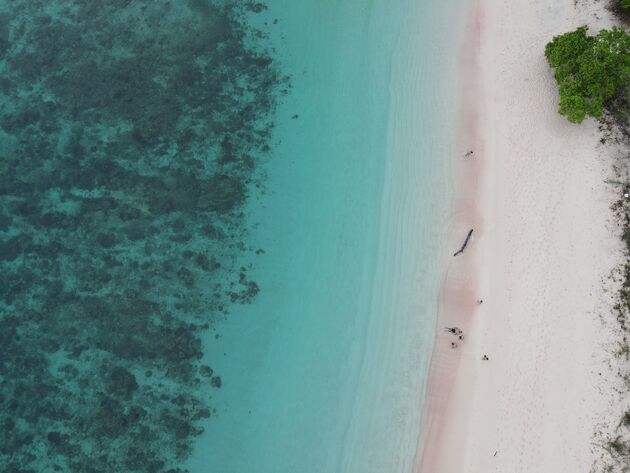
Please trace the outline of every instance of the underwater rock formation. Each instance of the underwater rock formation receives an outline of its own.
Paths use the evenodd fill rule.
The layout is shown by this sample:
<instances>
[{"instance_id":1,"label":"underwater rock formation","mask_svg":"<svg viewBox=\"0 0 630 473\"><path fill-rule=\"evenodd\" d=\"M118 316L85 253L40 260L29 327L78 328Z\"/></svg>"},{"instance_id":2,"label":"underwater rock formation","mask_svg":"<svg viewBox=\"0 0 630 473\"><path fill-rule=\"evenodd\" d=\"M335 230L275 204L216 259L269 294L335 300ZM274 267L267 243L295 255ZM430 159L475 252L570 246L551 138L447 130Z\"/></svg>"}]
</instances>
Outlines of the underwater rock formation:
<instances>
[{"instance_id":1,"label":"underwater rock formation","mask_svg":"<svg viewBox=\"0 0 630 473\"><path fill-rule=\"evenodd\" d=\"M251 185L261 180L259 164L269 152L275 105L288 86L264 45L264 35L248 26L249 16L266 10L260 3L201 0L174 2L163 0L16 0L0 4L0 274L0 345L0 471L96 473L127 472L176 473L191 451L193 439L201 432L200 421L213 413L207 390L222 386L220 374L201 364L201 334L226 314L231 303L249 303L259 290L242 265L250 253L246 241L248 231L243 210Z\"/></svg>"}]
</instances>

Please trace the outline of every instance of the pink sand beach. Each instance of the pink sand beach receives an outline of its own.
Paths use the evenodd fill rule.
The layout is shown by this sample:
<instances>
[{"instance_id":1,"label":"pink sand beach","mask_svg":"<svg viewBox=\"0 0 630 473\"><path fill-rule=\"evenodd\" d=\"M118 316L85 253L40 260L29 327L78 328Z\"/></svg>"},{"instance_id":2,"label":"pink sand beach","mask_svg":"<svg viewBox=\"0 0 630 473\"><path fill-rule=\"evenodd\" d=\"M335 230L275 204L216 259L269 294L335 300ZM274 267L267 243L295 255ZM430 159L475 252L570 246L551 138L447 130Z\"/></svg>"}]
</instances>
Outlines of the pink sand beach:
<instances>
[{"instance_id":1,"label":"pink sand beach","mask_svg":"<svg viewBox=\"0 0 630 473\"><path fill-rule=\"evenodd\" d=\"M609 26L611 21L603 6L583 5L570 0L471 0L461 52L460 156L455 156L457 190L448 242L455 253L470 229L475 231L464 253L448 260L440 296L439 322L425 402L424 424L414 471L425 473L536 473L589 472L598 454L594 439L596 425L606 418L611 400L606 367L608 334L599 317L610 310L611 301L602 284L619 261L621 245L612 222L613 189L604 182L611 172L611 153L599 144L601 136L593 119L575 126L557 113L558 97L556 83L544 57L544 45L555 36L587 23L593 29ZM463 342L442 328L455 325L464 331ZM468 149L474 151L473 156L462 156Z\"/></svg>"}]
</instances>

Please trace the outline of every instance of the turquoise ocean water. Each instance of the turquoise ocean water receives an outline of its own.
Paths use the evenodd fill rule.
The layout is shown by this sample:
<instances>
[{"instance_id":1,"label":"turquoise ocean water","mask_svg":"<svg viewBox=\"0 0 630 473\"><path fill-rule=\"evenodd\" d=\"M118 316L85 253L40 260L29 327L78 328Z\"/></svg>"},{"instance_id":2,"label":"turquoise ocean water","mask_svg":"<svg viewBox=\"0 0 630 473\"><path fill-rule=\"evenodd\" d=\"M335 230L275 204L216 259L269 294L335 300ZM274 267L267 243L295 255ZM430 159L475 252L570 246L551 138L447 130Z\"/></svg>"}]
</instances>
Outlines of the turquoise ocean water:
<instances>
[{"instance_id":1,"label":"turquoise ocean water","mask_svg":"<svg viewBox=\"0 0 630 473\"><path fill-rule=\"evenodd\" d=\"M292 91L279 106L274 155L268 166L268 192L249 203L250 220L257 225L253 237L264 250L251 273L262 289L254 304L238 309L222 328L222 339L208 344L208 356L224 375L225 386L215 395L219 415L209 422L196 447L190 472L353 472L410 472L418 440L423 395L436 320L441 251L448 218L455 96L459 1L432 2L371 0L302 1L272 0L266 17L283 72L291 76Z\"/></svg>"},{"instance_id":2,"label":"turquoise ocean water","mask_svg":"<svg viewBox=\"0 0 630 473\"><path fill-rule=\"evenodd\" d=\"M265 3L231 0L0 0L0 347L0 471L10 473L386 473L411 471L421 424L422 403L437 314L437 298L449 211L454 114L461 0L269 0Z\"/></svg>"}]
</instances>

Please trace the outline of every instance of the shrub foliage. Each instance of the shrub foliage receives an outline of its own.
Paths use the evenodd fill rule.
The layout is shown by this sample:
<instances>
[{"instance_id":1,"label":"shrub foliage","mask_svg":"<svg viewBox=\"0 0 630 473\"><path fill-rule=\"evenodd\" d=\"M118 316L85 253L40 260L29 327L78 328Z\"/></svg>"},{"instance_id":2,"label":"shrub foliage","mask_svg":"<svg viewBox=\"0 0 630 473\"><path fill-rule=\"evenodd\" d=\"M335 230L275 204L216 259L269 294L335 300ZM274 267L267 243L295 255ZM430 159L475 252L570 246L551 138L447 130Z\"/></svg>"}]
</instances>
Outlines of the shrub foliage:
<instances>
[{"instance_id":1,"label":"shrub foliage","mask_svg":"<svg viewBox=\"0 0 630 473\"><path fill-rule=\"evenodd\" d=\"M559 85L560 100L559 113L565 116L570 122L581 123L588 115L597 118L602 116L605 102L612 98L630 82L630 35L620 28L614 27L610 30L603 30L594 36L588 36L588 26L582 26L573 31L555 37L546 45L545 55L551 67L555 69L555 78Z\"/></svg>"}]
</instances>

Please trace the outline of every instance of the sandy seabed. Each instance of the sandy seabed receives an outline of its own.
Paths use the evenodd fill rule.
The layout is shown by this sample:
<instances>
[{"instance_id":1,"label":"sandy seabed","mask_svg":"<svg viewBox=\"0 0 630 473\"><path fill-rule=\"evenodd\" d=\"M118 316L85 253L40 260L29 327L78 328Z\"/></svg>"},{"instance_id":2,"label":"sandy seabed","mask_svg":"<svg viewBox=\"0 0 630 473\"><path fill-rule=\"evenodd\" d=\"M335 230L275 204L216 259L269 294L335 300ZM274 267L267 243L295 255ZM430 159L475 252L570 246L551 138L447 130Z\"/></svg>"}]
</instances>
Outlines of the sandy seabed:
<instances>
[{"instance_id":1,"label":"sandy seabed","mask_svg":"<svg viewBox=\"0 0 630 473\"><path fill-rule=\"evenodd\" d=\"M554 37L586 23L594 30L610 26L609 16L602 6L582 5L571 0L472 0L462 51L461 150L474 149L473 157L458 156L455 175L459 186L450 231L453 251L458 250L469 229L474 229L473 238L462 255L448 259L441 296L440 321L430 374L422 437L414 471L425 473L535 473L589 472L599 453L594 437L598 425L607 420L614 381L608 366L610 333L599 317L609 312L612 301L603 284L621 258L621 243L616 233L610 206L615 198L614 189L603 181L611 174L612 156L599 142L601 135L594 120L576 126L557 114L557 87L544 57L544 45ZM463 343L441 328L456 325L465 331Z\"/></svg>"}]
</instances>

